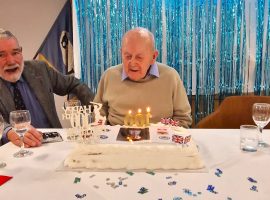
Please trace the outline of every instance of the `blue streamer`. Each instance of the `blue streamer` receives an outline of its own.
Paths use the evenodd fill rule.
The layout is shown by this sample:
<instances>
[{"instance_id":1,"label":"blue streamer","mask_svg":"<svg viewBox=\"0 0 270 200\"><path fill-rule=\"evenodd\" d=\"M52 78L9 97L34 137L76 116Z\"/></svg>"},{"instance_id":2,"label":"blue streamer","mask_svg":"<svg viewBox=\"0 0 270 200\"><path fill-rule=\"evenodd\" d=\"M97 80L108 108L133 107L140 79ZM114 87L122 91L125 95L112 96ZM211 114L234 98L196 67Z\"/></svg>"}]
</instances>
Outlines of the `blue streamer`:
<instances>
[{"instance_id":1,"label":"blue streamer","mask_svg":"<svg viewBox=\"0 0 270 200\"><path fill-rule=\"evenodd\" d=\"M245 0L234 0L220 1L220 13L218 13L217 0L185 0L181 1L169 0L117 0L113 1L105 0L75 0L81 50L81 64L82 80L86 83L96 92L101 75L106 69L122 62L120 52L122 35L128 30L137 26L145 27L153 32L156 42L156 46L160 56L156 59L161 63L162 54L166 55L168 65L174 67L179 73L187 92L190 102L192 101L192 96L195 92L195 123L214 110L215 95L218 91L220 101L229 95L235 94L239 95L243 93L249 73L247 61L250 56L247 44L247 31L245 11L246 9ZM263 90L268 96L270 92L270 16L270 0L258 0L256 6L257 17L256 32L256 76L254 90L255 94L261 94ZM166 43L166 53L162 47L162 43L165 36L163 30L165 23ZM162 2L165 3L165 22L162 17ZM268 14L264 15L267 2L268 6ZM266 31L266 39L262 38ZM265 22L267 29L263 30ZM217 74L220 79L216 80ZM219 21L216 16L220 16Z\"/></svg>"}]
</instances>

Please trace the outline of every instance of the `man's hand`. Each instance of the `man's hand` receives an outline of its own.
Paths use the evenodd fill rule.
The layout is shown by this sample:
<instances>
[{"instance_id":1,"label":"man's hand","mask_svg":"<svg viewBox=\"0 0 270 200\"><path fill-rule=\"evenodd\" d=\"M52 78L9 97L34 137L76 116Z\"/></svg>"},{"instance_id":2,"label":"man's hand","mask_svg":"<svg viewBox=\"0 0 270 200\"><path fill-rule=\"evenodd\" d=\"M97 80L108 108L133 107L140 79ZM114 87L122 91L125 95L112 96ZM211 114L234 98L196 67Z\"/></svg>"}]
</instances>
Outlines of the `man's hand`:
<instances>
[{"instance_id":1,"label":"man's hand","mask_svg":"<svg viewBox=\"0 0 270 200\"><path fill-rule=\"evenodd\" d=\"M35 127L30 126L29 130L25 133L23 141L24 141L25 148L26 147L36 147L41 146L42 137L41 133L34 128ZM7 134L8 139L14 144L18 146L22 146L21 145L20 137L11 129Z\"/></svg>"}]
</instances>

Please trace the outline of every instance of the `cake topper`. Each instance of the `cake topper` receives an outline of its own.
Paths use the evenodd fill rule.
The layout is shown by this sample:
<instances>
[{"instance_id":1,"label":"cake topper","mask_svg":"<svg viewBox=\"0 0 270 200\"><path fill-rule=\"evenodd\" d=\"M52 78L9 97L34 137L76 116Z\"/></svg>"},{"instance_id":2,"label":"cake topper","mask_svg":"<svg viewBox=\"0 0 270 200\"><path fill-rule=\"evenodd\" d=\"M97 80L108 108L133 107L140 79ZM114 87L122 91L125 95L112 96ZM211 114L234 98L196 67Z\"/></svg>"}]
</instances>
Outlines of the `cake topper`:
<instances>
[{"instance_id":1,"label":"cake topper","mask_svg":"<svg viewBox=\"0 0 270 200\"><path fill-rule=\"evenodd\" d=\"M106 121L106 117L101 116L100 111L102 107L102 104L93 102L90 102L90 105L86 106L68 106L64 108L65 107L62 108L64 112L62 115L62 119L70 120L71 128L67 129L68 137L68 139L76 141L80 141L84 143L96 143L99 139L99 135L101 134ZM92 109L92 105L93 107L93 112Z\"/></svg>"}]
</instances>

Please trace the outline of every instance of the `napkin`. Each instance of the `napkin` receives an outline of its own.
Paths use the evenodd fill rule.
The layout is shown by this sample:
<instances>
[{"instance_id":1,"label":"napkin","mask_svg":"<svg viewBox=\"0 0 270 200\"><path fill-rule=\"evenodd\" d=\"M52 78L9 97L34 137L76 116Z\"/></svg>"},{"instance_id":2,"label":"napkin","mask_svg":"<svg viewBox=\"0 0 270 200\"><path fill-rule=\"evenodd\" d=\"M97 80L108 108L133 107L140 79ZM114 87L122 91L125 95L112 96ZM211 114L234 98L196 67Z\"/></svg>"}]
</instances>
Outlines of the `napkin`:
<instances>
[{"instance_id":1,"label":"napkin","mask_svg":"<svg viewBox=\"0 0 270 200\"><path fill-rule=\"evenodd\" d=\"M8 181L14 177L0 175L0 186L7 182Z\"/></svg>"}]
</instances>

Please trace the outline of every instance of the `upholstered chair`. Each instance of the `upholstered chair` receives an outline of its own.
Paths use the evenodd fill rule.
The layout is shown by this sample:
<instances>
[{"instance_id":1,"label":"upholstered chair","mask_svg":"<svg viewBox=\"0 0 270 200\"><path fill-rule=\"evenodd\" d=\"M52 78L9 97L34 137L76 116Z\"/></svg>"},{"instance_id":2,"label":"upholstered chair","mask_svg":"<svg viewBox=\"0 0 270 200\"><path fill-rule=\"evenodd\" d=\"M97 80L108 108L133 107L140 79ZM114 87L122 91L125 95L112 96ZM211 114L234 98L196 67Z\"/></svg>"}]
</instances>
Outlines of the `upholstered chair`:
<instances>
[{"instance_id":1,"label":"upholstered chair","mask_svg":"<svg viewBox=\"0 0 270 200\"><path fill-rule=\"evenodd\" d=\"M255 103L269 103L270 105L270 96L231 96L226 98L225 98L220 105L215 111L204 118L194 127L198 128L229 129L237 129L241 126L239 125L248 124L256 124L253 122L252 115L252 105ZM270 124L269 124L264 128L270 128Z\"/></svg>"}]
</instances>

